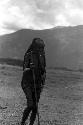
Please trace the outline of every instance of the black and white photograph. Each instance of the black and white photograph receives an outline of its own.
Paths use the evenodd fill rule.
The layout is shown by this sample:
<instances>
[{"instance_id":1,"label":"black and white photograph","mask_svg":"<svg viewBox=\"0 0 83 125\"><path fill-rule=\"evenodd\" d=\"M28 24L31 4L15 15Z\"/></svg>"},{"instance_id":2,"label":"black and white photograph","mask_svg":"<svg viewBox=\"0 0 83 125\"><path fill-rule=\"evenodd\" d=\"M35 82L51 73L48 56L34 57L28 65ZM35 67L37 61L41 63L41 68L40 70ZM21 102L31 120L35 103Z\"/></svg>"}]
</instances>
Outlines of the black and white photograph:
<instances>
[{"instance_id":1,"label":"black and white photograph","mask_svg":"<svg viewBox=\"0 0 83 125\"><path fill-rule=\"evenodd\" d=\"M83 125L83 0L0 0L0 125Z\"/></svg>"}]
</instances>

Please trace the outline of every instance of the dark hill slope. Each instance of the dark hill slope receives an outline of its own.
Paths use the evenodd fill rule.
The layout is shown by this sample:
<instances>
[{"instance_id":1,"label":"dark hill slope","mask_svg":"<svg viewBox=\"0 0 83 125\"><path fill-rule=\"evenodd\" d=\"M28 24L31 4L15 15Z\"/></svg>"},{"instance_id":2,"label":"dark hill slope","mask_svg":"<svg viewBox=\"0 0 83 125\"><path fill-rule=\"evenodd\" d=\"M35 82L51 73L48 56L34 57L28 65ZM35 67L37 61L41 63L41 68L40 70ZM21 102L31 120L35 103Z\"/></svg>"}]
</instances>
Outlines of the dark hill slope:
<instances>
[{"instance_id":1,"label":"dark hill slope","mask_svg":"<svg viewBox=\"0 0 83 125\"><path fill-rule=\"evenodd\" d=\"M46 53L47 65L51 67L56 67L56 66L72 68L82 68L83 66L83 26L78 26L74 27L60 27L44 30L38 31L40 30L35 30L23 29L18 31L14 33L1 36L0 37L0 57L3 58L9 58L22 59L23 61L23 56L29 45L34 37L38 37L42 38L45 42L46 46Z\"/></svg>"}]
</instances>

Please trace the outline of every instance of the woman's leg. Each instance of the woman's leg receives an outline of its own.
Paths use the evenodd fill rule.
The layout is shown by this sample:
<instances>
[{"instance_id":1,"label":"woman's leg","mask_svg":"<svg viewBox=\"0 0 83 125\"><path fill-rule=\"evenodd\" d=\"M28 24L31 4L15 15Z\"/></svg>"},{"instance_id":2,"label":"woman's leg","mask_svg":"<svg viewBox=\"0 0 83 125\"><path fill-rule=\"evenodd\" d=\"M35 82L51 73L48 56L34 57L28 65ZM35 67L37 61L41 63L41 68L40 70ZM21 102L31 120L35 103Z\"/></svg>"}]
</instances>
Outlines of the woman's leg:
<instances>
[{"instance_id":1,"label":"woman's leg","mask_svg":"<svg viewBox=\"0 0 83 125\"><path fill-rule=\"evenodd\" d=\"M23 90L26 96L27 102L27 106L24 111L23 113L22 122L21 120L21 125L24 125L26 120L27 120L30 112L31 112L33 105L32 93L30 88L27 87L24 89Z\"/></svg>"},{"instance_id":2,"label":"woman's leg","mask_svg":"<svg viewBox=\"0 0 83 125\"><path fill-rule=\"evenodd\" d=\"M39 90L35 91L37 92L37 101L35 97L35 92L32 93L33 103L34 101L32 111L30 119L30 124L28 125L33 125L36 118L37 111L38 109L36 108L38 108L36 104L36 100L38 104L40 97L40 91Z\"/></svg>"},{"instance_id":3,"label":"woman's leg","mask_svg":"<svg viewBox=\"0 0 83 125\"><path fill-rule=\"evenodd\" d=\"M27 120L28 117L31 110L31 107L26 107L23 113L22 122L21 120L21 125L24 125L26 120Z\"/></svg>"},{"instance_id":4,"label":"woman's leg","mask_svg":"<svg viewBox=\"0 0 83 125\"><path fill-rule=\"evenodd\" d=\"M30 124L28 125L33 125L36 118L37 111L37 107L35 107L37 106L33 107L30 119Z\"/></svg>"}]
</instances>

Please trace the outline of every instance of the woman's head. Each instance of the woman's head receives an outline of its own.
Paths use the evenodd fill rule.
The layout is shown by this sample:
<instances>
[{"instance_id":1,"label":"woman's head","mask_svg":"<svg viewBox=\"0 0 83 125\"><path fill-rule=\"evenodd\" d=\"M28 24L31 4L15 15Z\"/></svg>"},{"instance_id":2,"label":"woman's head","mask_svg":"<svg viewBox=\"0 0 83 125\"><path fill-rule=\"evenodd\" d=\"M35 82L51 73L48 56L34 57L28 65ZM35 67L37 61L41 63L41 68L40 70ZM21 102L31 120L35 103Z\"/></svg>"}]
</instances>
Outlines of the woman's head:
<instances>
[{"instance_id":1,"label":"woman's head","mask_svg":"<svg viewBox=\"0 0 83 125\"><path fill-rule=\"evenodd\" d=\"M45 45L43 40L39 38L34 38L32 42L32 46L35 48L40 49L44 49Z\"/></svg>"},{"instance_id":2,"label":"woman's head","mask_svg":"<svg viewBox=\"0 0 83 125\"><path fill-rule=\"evenodd\" d=\"M44 52L44 49L45 45L43 40L39 38L34 38L32 41L32 42L27 51L27 52L32 51L40 52Z\"/></svg>"}]
</instances>

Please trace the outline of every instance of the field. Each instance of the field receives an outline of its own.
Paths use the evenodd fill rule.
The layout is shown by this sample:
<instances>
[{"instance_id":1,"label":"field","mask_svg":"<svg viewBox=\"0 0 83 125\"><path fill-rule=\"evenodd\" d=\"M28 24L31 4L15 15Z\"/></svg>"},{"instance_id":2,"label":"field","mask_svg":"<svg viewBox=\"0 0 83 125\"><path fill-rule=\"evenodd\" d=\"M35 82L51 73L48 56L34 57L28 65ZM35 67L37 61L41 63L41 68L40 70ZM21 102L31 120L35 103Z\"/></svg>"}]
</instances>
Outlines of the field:
<instances>
[{"instance_id":1,"label":"field","mask_svg":"<svg viewBox=\"0 0 83 125\"><path fill-rule=\"evenodd\" d=\"M42 92L39 104L40 120L40 125L83 125L83 72L78 71L74 71L70 70L70 71L58 69L48 69L47 72L47 77L45 86L43 92ZM23 111L26 106L26 99L24 94L22 90L20 85L22 76L22 68L15 66L4 65L0 65L0 125L20 125L22 114ZM35 122L35 125L37 125L37 119ZM29 119L28 119L26 123L30 122L29 121Z\"/></svg>"}]
</instances>

